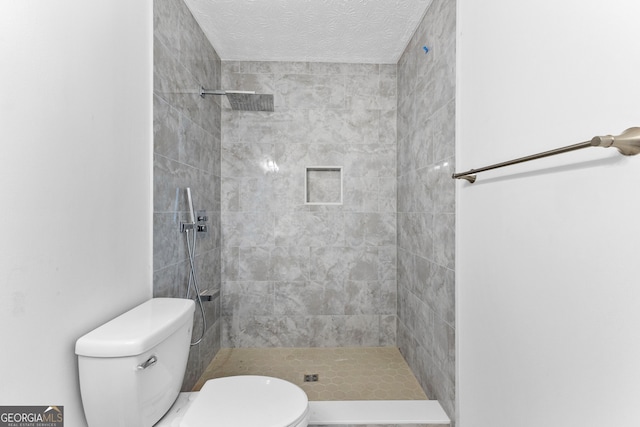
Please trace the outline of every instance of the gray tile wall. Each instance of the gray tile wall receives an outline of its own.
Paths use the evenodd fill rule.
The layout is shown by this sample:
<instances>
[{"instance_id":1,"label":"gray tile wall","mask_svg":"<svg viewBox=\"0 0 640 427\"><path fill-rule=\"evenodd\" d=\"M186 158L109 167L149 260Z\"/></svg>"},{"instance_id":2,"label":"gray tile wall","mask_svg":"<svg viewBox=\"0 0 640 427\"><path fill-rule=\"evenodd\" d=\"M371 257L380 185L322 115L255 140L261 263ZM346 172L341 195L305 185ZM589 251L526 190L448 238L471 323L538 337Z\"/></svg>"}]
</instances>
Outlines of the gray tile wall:
<instances>
[{"instance_id":1,"label":"gray tile wall","mask_svg":"<svg viewBox=\"0 0 640 427\"><path fill-rule=\"evenodd\" d=\"M207 210L209 232L198 234L196 257L198 279L201 291L206 289L213 293L220 290L220 169L221 113L220 100L212 97L200 98L198 92L201 85L210 88L219 88L221 78L221 61L182 0L154 0L154 204L153 227L154 297L185 297L189 275L187 248L184 235L179 230L179 222L186 219L187 206L184 188L191 187L195 210ZM220 347L220 297L205 303L207 331L202 343L191 348L183 390L190 390ZM200 336L202 328L200 312L197 307L194 322L194 339Z\"/></svg>"},{"instance_id":2,"label":"gray tile wall","mask_svg":"<svg viewBox=\"0 0 640 427\"><path fill-rule=\"evenodd\" d=\"M454 170L455 90L455 28L456 0L434 0L398 63L398 273L398 346L429 397L438 399L453 421L455 414L455 346L454 265L455 186L451 176ZM426 45L430 49L427 54L422 48Z\"/></svg>"},{"instance_id":3,"label":"gray tile wall","mask_svg":"<svg viewBox=\"0 0 640 427\"><path fill-rule=\"evenodd\" d=\"M250 112L232 111L223 99L222 124L222 345L226 347L301 346L361 346L395 345L396 339L396 65L369 64L251 62L223 62L223 88L229 90L250 90L274 94L275 112ZM305 205L304 180L307 166L342 166L344 200L342 205Z\"/></svg>"},{"instance_id":4,"label":"gray tile wall","mask_svg":"<svg viewBox=\"0 0 640 427\"><path fill-rule=\"evenodd\" d=\"M231 62L222 64L183 3L178 0L154 1L155 38L154 43L154 296L184 296L188 274L186 247L177 226L187 211L183 193L175 190L191 186L196 208L208 210L210 232L199 239L197 260L201 287L221 292L221 299L207 304L208 331L202 346L192 348L184 389L190 388L219 347L398 345L429 395L440 400L452 419L455 405L454 370L454 186L450 176L454 168L455 1L435 0L397 66L366 64ZM305 205L304 200L305 166L343 166L344 205ZM224 99L197 96L200 87L251 90L275 94L276 111L272 113L230 111ZM421 49L424 44L430 47L428 55Z\"/></svg>"}]
</instances>

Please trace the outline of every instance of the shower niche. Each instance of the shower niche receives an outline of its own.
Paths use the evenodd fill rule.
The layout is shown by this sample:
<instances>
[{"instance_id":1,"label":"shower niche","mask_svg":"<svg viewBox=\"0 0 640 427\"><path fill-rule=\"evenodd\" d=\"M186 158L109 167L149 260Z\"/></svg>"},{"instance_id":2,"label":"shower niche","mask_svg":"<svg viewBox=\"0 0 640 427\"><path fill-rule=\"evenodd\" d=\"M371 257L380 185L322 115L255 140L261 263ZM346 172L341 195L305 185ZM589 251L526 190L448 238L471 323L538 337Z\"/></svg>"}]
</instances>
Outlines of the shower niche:
<instances>
[{"instance_id":1,"label":"shower niche","mask_svg":"<svg viewBox=\"0 0 640 427\"><path fill-rule=\"evenodd\" d=\"M305 180L304 184L305 194L305 204L312 205L341 205L343 202L343 181L342 166L307 166L305 172Z\"/></svg>"}]
</instances>

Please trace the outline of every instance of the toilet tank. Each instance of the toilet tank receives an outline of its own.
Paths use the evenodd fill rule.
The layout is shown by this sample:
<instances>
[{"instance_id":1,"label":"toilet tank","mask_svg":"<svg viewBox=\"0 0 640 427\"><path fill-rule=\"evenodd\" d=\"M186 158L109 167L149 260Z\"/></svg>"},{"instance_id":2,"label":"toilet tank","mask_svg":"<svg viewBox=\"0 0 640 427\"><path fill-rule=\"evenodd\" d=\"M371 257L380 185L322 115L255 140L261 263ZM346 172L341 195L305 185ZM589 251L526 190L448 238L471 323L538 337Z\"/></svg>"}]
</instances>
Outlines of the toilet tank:
<instances>
[{"instance_id":1,"label":"toilet tank","mask_svg":"<svg viewBox=\"0 0 640 427\"><path fill-rule=\"evenodd\" d=\"M78 357L80 389L85 414L89 427L129 427L133 426L152 427L172 405L180 391L186 367L190 345L194 308L194 301L185 299L154 298L113 319L77 340L75 351Z\"/></svg>"}]
</instances>

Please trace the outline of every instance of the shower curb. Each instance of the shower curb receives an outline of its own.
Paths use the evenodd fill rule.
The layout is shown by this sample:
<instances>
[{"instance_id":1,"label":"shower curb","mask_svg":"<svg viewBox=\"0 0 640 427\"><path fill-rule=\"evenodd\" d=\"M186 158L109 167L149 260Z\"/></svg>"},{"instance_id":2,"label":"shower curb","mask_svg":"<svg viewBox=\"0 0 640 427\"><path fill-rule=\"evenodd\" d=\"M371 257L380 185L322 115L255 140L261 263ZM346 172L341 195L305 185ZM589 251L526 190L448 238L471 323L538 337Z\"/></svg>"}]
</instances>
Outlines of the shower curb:
<instances>
[{"instance_id":1,"label":"shower curb","mask_svg":"<svg viewBox=\"0 0 640 427\"><path fill-rule=\"evenodd\" d=\"M310 412L309 425L349 425L418 424L429 424L450 425L450 420L437 400L369 400L365 401L309 401Z\"/></svg>"}]
</instances>

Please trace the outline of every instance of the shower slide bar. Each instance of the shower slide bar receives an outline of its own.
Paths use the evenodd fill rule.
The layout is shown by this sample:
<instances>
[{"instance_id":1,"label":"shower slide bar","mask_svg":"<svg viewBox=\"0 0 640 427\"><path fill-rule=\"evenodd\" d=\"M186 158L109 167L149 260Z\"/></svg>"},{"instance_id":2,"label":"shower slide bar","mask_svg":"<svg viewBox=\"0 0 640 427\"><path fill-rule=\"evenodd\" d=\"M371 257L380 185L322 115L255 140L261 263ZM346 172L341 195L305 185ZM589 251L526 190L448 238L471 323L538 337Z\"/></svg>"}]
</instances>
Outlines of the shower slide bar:
<instances>
[{"instance_id":1,"label":"shower slide bar","mask_svg":"<svg viewBox=\"0 0 640 427\"><path fill-rule=\"evenodd\" d=\"M477 173L525 162L555 155L590 147L615 147L622 155L631 156L640 153L640 127L633 127L626 130L621 134L616 136L609 135L603 136L596 136L589 141L563 147L507 161L476 169L471 169L465 172L452 174L452 179L464 179L471 183L475 182Z\"/></svg>"}]
</instances>

